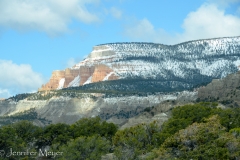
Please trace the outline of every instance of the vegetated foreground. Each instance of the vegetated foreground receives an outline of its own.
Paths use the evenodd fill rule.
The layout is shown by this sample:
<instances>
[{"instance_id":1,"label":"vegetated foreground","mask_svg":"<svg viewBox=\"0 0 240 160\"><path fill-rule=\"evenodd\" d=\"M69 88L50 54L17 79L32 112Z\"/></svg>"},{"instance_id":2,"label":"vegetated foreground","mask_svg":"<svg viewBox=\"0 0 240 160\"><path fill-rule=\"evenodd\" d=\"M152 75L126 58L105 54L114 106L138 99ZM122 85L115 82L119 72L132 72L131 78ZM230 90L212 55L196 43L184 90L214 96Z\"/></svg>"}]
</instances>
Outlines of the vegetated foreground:
<instances>
[{"instance_id":1,"label":"vegetated foreground","mask_svg":"<svg viewBox=\"0 0 240 160\"><path fill-rule=\"evenodd\" d=\"M0 159L54 159L84 160L89 159L93 160L102 159L126 159L130 160L141 159L233 159L231 160L240 159L240 108L234 108L222 109L217 107L219 103L213 102L200 102L200 103L185 105L172 109L172 117L161 126L155 121L149 124L141 124L120 130L115 124L102 121L99 117L91 118L83 118L71 125L60 123L48 125L44 127L34 126L30 121L22 121L9 125L4 126L0 128L0 143L1 155ZM151 109L145 111L150 113Z\"/></svg>"}]
</instances>

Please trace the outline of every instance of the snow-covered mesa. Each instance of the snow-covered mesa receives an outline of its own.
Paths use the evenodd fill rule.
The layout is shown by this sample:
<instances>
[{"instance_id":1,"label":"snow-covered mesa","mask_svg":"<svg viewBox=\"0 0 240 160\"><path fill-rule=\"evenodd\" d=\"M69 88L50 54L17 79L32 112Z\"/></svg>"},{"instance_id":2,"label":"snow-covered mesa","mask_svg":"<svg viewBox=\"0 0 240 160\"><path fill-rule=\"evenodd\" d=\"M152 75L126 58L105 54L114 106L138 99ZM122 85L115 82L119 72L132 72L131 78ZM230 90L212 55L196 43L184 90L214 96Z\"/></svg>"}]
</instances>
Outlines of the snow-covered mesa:
<instances>
[{"instance_id":1,"label":"snow-covered mesa","mask_svg":"<svg viewBox=\"0 0 240 160\"><path fill-rule=\"evenodd\" d=\"M222 78L229 74L239 70L240 62L240 37L232 37L228 38L221 38L201 40L192 41L174 45L166 45L151 43L112 43L96 46L93 49L89 56L83 61L75 65L75 69L84 66L92 66L98 64L104 64L113 69L114 73L121 78L138 77L154 79L158 79L171 80L170 77L185 79L193 79L198 76L209 76L213 78ZM108 74L103 80L107 80Z\"/></svg>"},{"instance_id":2,"label":"snow-covered mesa","mask_svg":"<svg viewBox=\"0 0 240 160\"><path fill-rule=\"evenodd\" d=\"M94 46L92 51L87 58L72 67L71 70L79 70L77 75L74 75L70 81L66 79L65 80L61 79L59 82L58 89L65 87L73 87L101 81L105 81L119 79L139 79L158 80L163 83L168 82L179 86L183 85L189 87L183 87L186 89L202 83L210 82L213 79L224 78L226 75L237 72L240 68L240 37L229 37L225 38L221 38L198 40L186 42L174 45L167 45L152 43L131 42L129 43L111 43ZM170 84L169 88L173 88Z\"/></svg>"}]
</instances>

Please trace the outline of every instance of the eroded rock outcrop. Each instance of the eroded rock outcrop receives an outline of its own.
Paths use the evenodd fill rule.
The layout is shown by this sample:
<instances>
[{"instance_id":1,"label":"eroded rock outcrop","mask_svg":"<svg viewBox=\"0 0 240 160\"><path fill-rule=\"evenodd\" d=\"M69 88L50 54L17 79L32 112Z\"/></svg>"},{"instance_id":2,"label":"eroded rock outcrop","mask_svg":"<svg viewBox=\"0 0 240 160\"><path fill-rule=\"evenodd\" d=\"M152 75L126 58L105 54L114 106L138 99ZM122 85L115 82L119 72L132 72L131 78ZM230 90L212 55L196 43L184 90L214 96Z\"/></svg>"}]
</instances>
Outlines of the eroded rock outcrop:
<instances>
[{"instance_id":1,"label":"eroded rock outcrop","mask_svg":"<svg viewBox=\"0 0 240 160\"><path fill-rule=\"evenodd\" d=\"M92 81L91 81L92 83L106 80L114 80L119 78L117 77L112 69L105 65L101 64L102 65L97 65L95 68L94 72L92 76Z\"/></svg>"},{"instance_id":2,"label":"eroded rock outcrop","mask_svg":"<svg viewBox=\"0 0 240 160\"><path fill-rule=\"evenodd\" d=\"M69 87L69 85L72 81L72 86L78 86L80 85L78 81L79 80L75 80L80 74L79 69L71 69L67 68L66 70L62 71L59 70L55 71L52 72L52 75L48 83L42 86L39 90L40 91L45 91L49 90L60 89L64 88ZM74 84L74 80L76 81Z\"/></svg>"},{"instance_id":3,"label":"eroded rock outcrop","mask_svg":"<svg viewBox=\"0 0 240 160\"><path fill-rule=\"evenodd\" d=\"M66 123L71 124L84 117L92 117L99 116L103 119L116 124L121 125L127 122L128 119L137 115L141 113L147 107L157 106L167 100L171 101L177 101L184 96L187 102L195 101L197 93L195 92L178 92L180 93L166 94L157 94L141 96L137 95L126 96L128 95L117 96L117 95L108 97L106 94L98 93L79 93L78 92L79 96L73 98L66 96L54 96L49 99L43 100L31 100L31 97L22 100L16 101L11 99L0 101L0 117L3 117L0 120L0 127L2 122L7 120L14 121L16 120L16 115L20 115L20 113L23 113L32 109L37 116L32 117L31 115L31 120L43 120L47 122L54 123ZM160 107L155 107L161 109L155 113L161 113L167 111L175 105L170 104L166 106L164 104ZM162 115L154 115L153 120L157 118L157 119L162 120ZM30 96L33 97L44 93L36 93ZM49 93L53 93L55 91L46 91ZM15 118L11 118L11 116L15 116Z\"/></svg>"},{"instance_id":4,"label":"eroded rock outcrop","mask_svg":"<svg viewBox=\"0 0 240 160\"><path fill-rule=\"evenodd\" d=\"M58 70L57 71L53 71L52 75L48 83L47 83L40 88L39 91L44 91L51 90L60 89L68 87L78 86L101 81L110 80L114 80L119 78L110 67L103 63L107 62L111 62L112 56L116 54L115 53L111 48L105 45L100 45L102 46L97 46L93 47L93 50L88 57L83 61L78 64L74 65L72 68L68 68L62 71Z\"/></svg>"},{"instance_id":5,"label":"eroded rock outcrop","mask_svg":"<svg viewBox=\"0 0 240 160\"><path fill-rule=\"evenodd\" d=\"M234 74L231 74L226 77L222 79L215 79L210 83L206 86L200 87L198 91L198 99L201 101L217 101L222 103L228 106L239 107L240 105L240 98L239 100L240 92L240 71Z\"/></svg>"},{"instance_id":6,"label":"eroded rock outcrop","mask_svg":"<svg viewBox=\"0 0 240 160\"><path fill-rule=\"evenodd\" d=\"M57 89L58 86L61 79L63 79L65 77L65 73L64 71L56 70L58 71L54 71L53 70L52 75L48 83L44 85L42 85L42 87L38 90L41 91L48 90Z\"/></svg>"}]
</instances>

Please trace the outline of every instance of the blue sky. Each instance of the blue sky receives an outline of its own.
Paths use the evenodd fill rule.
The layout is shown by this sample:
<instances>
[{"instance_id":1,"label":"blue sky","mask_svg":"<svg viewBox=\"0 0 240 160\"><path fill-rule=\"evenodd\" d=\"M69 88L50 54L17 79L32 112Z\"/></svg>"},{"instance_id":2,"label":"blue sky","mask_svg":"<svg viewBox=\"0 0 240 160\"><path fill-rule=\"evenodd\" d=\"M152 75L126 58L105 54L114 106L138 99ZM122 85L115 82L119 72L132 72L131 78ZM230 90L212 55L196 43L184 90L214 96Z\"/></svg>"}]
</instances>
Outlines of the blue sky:
<instances>
[{"instance_id":1,"label":"blue sky","mask_svg":"<svg viewBox=\"0 0 240 160\"><path fill-rule=\"evenodd\" d=\"M176 0L93 0L0 0L0 98L5 98L20 93L32 92L36 91L40 86L48 81L53 70L62 70L80 61L90 53L94 45L115 42L151 42L167 44L175 44L190 40L206 38L233 36L240 36L240 0L186 0L182 1Z\"/></svg>"}]
</instances>

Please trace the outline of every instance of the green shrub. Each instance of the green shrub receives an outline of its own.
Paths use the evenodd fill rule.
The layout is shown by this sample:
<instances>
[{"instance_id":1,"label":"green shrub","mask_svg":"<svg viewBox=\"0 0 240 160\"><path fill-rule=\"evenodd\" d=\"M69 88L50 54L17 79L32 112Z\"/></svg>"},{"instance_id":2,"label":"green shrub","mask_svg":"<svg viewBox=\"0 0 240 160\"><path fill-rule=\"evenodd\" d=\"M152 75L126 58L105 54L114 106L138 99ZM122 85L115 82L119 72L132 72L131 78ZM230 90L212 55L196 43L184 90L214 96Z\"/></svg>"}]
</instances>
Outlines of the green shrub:
<instances>
[{"instance_id":1,"label":"green shrub","mask_svg":"<svg viewBox=\"0 0 240 160\"><path fill-rule=\"evenodd\" d=\"M115 147L114 154L116 155L118 159L127 159L131 160L137 159L137 157L151 151L154 148L159 146L159 132L160 130L156 123L157 122L154 122L150 124L142 124L129 128L125 128L127 129L117 131L117 132L113 138L113 144Z\"/></svg>"},{"instance_id":2,"label":"green shrub","mask_svg":"<svg viewBox=\"0 0 240 160\"><path fill-rule=\"evenodd\" d=\"M115 124L111 123L107 123L106 121L100 121L102 120L98 117L94 117L96 118L83 118L71 125L71 132L73 133L73 137L76 138L82 136L90 136L95 135L104 136L110 140L111 140L112 136L117 132L117 128L118 128Z\"/></svg>"},{"instance_id":3,"label":"green shrub","mask_svg":"<svg viewBox=\"0 0 240 160\"><path fill-rule=\"evenodd\" d=\"M226 132L225 128L220 124L220 116L213 116L206 120L206 123L194 123L185 129L181 130L172 136L171 136L163 143L161 147L157 152L159 159L168 159L166 158L172 159L176 158L181 159L235 159L239 158L240 154L240 141L230 134L231 133Z\"/></svg>"},{"instance_id":4,"label":"green shrub","mask_svg":"<svg viewBox=\"0 0 240 160\"><path fill-rule=\"evenodd\" d=\"M239 138L240 136L240 128L234 128L229 131L229 132L235 136L237 138Z\"/></svg>"},{"instance_id":5,"label":"green shrub","mask_svg":"<svg viewBox=\"0 0 240 160\"><path fill-rule=\"evenodd\" d=\"M81 136L74 140L72 140L68 143L60 148L60 151L64 151L63 154L63 156L56 157L57 159L64 160L68 159L73 160L100 160L102 155L109 153L109 152L111 148L110 141L102 137L96 136L97 135L93 136L87 136L89 137Z\"/></svg>"}]
</instances>

